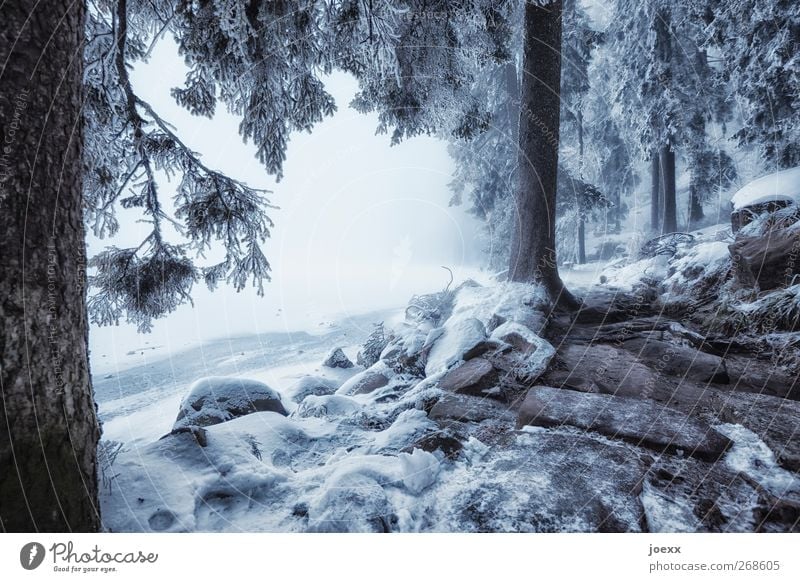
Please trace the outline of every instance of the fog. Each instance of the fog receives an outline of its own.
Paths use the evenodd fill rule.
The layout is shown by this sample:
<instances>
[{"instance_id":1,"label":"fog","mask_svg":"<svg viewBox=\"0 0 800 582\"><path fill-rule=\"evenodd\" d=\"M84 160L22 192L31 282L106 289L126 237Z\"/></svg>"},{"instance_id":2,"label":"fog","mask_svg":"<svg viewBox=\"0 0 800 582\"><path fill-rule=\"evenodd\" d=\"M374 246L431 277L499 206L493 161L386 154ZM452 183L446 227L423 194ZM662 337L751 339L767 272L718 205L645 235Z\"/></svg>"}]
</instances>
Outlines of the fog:
<instances>
[{"instance_id":1,"label":"fog","mask_svg":"<svg viewBox=\"0 0 800 582\"><path fill-rule=\"evenodd\" d=\"M458 280L475 274L482 258L478 223L461 207L450 207L448 186L453 167L444 142L421 136L391 148L387 135L375 135L377 115L363 115L347 107L357 88L355 80L341 73L329 77L326 83L340 110L308 133L292 135L282 180L277 184L254 157L254 147L245 145L238 133L238 120L221 107L213 120L195 117L175 105L168 91L183 80L185 69L173 43L161 42L147 64L138 66L131 75L138 94L176 128L183 141L202 154L204 163L252 186L270 189L269 201L279 207L268 214L276 224L263 248L272 268L272 281L265 286L265 297L259 297L251 287L239 294L225 284L212 293L201 283L193 288L194 307L186 305L155 323L152 334L142 335L130 324L91 329L90 340L93 358L106 357L105 364L143 345L160 345L173 350L208 339L277 330L324 329L329 321L371 309L403 306L412 294L442 289L450 279L442 264L452 268ZM89 256L108 246L137 246L150 229L134 211L120 211L120 234L103 240L89 236ZM173 187L165 178L160 181L161 200L171 199Z\"/></svg>"}]
</instances>

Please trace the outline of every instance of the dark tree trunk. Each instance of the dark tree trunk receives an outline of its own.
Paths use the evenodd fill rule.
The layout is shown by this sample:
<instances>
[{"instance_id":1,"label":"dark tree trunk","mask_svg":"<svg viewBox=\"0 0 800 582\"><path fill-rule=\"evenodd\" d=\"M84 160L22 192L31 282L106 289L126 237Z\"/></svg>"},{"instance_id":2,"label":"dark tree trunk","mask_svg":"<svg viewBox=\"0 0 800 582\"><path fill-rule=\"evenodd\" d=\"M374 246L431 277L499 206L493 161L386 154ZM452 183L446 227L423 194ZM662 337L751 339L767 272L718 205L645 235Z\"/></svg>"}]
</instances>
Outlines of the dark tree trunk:
<instances>
[{"instance_id":1,"label":"dark tree trunk","mask_svg":"<svg viewBox=\"0 0 800 582\"><path fill-rule=\"evenodd\" d=\"M663 198L662 232L665 234L677 231L677 215L675 173L675 153L668 146L664 146L661 150L660 154Z\"/></svg>"},{"instance_id":2,"label":"dark tree trunk","mask_svg":"<svg viewBox=\"0 0 800 582\"><path fill-rule=\"evenodd\" d=\"M0 316L4 328L0 335L2 416L0 420L0 529L7 531L98 531L100 524L97 495L96 453L99 431L89 374L85 276L86 257L82 211L82 122L81 118L84 20L84 2L48 3L18 0L0 4L0 61L6 66L0 70L0 156L0 246L4 255L0 265Z\"/></svg>"},{"instance_id":3,"label":"dark tree trunk","mask_svg":"<svg viewBox=\"0 0 800 582\"><path fill-rule=\"evenodd\" d=\"M705 217L704 214L702 200L700 194L695 186L690 186L690 202L689 217L690 225L698 223Z\"/></svg>"},{"instance_id":4,"label":"dark tree trunk","mask_svg":"<svg viewBox=\"0 0 800 582\"><path fill-rule=\"evenodd\" d=\"M508 100L506 104L506 112L509 122L509 129L510 133L509 138L514 143L518 143L519 131L520 103L520 94L518 74L516 64L512 61L505 65L504 75Z\"/></svg>"},{"instance_id":5,"label":"dark tree trunk","mask_svg":"<svg viewBox=\"0 0 800 582\"><path fill-rule=\"evenodd\" d=\"M583 216L578 215L578 245L577 262L582 265L586 263L585 238L585 221Z\"/></svg>"},{"instance_id":6,"label":"dark tree trunk","mask_svg":"<svg viewBox=\"0 0 800 582\"><path fill-rule=\"evenodd\" d=\"M516 212L510 260L509 277L512 281L540 283L555 304L570 309L578 308L578 302L565 288L558 273L555 246L555 216L560 120L561 22L562 6L560 0L544 6L528 2L525 6L525 32L519 132L519 184L516 194Z\"/></svg>"},{"instance_id":7,"label":"dark tree trunk","mask_svg":"<svg viewBox=\"0 0 800 582\"><path fill-rule=\"evenodd\" d=\"M579 209L578 220L578 245L577 260L578 264L586 264L585 235L585 218ZM578 133L579 153L579 174L581 179L583 179L583 175L582 171L583 167L584 148L583 129L583 118L581 109L579 108L576 115L576 121Z\"/></svg>"},{"instance_id":8,"label":"dark tree trunk","mask_svg":"<svg viewBox=\"0 0 800 582\"><path fill-rule=\"evenodd\" d=\"M661 210L660 206L661 192L661 169L659 154L657 150L652 153L651 166L651 229L654 232L660 232L661 220Z\"/></svg>"}]
</instances>

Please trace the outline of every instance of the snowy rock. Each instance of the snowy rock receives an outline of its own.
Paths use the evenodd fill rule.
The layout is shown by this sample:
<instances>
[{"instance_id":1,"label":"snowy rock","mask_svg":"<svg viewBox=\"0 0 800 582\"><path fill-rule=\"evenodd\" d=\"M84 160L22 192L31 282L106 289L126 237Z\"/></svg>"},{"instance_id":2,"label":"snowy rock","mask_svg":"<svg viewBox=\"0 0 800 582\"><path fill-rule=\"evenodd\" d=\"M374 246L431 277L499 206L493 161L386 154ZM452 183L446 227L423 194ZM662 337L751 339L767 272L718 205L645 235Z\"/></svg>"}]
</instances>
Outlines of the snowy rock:
<instances>
[{"instance_id":1,"label":"snowy rock","mask_svg":"<svg viewBox=\"0 0 800 582\"><path fill-rule=\"evenodd\" d=\"M797 421L800 416L800 402L759 393L725 392L714 391L709 393L708 403L721 422L738 424L762 440L772 453L778 465L787 470L800 475L800 433L797 429Z\"/></svg>"},{"instance_id":2,"label":"snowy rock","mask_svg":"<svg viewBox=\"0 0 800 582\"><path fill-rule=\"evenodd\" d=\"M456 459L463 448L463 443L457 438L451 435L445 430L435 432L425 435L406 448L403 452L412 452L416 448L429 452L441 451L445 458L450 459Z\"/></svg>"},{"instance_id":3,"label":"snowy rock","mask_svg":"<svg viewBox=\"0 0 800 582\"><path fill-rule=\"evenodd\" d=\"M309 395L300 403L294 415L301 418L313 417L318 418L336 418L340 417L351 416L361 411L363 407L360 403L349 397L336 394L319 396Z\"/></svg>"},{"instance_id":4,"label":"snowy rock","mask_svg":"<svg viewBox=\"0 0 800 582\"><path fill-rule=\"evenodd\" d=\"M617 396L582 393L540 386L530 390L519 410L517 424L518 428L526 425L548 427L573 426L580 429L592 431L647 447L659 452L673 452L682 451L688 455L713 461L721 457L731 443L728 439L703 422L653 402Z\"/></svg>"},{"instance_id":5,"label":"snowy rock","mask_svg":"<svg viewBox=\"0 0 800 582\"><path fill-rule=\"evenodd\" d=\"M355 455L346 458L326 469L331 471L314 499L308 504L309 531L332 532L390 532L398 529L398 514L390 500L397 493L403 493L413 497L418 496L436 482L440 469L439 460L430 453L417 449L410 454L402 453L396 456L370 455Z\"/></svg>"},{"instance_id":6,"label":"snowy rock","mask_svg":"<svg viewBox=\"0 0 800 582\"><path fill-rule=\"evenodd\" d=\"M386 493L380 483L368 474L354 472L339 475L327 482L322 494L311 504L308 510L309 525L308 530L312 532L333 533L387 533L392 531L395 522Z\"/></svg>"},{"instance_id":7,"label":"snowy rock","mask_svg":"<svg viewBox=\"0 0 800 582\"><path fill-rule=\"evenodd\" d=\"M380 361L368 369L352 377L339 388L335 393L350 396L360 394L367 394L388 385L391 377L393 373L383 361Z\"/></svg>"},{"instance_id":8,"label":"snowy rock","mask_svg":"<svg viewBox=\"0 0 800 582\"><path fill-rule=\"evenodd\" d=\"M508 447L485 447L482 456L464 448L464 455L472 459L467 469L456 473L448 484L447 497L441 499L437 505L447 504L452 506L444 522L437 525L438 530L468 532L641 532L643 513L638 496L647 466L634 447L570 429L520 433Z\"/></svg>"},{"instance_id":9,"label":"snowy rock","mask_svg":"<svg viewBox=\"0 0 800 582\"><path fill-rule=\"evenodd\" d=\"M321 396L335 393L338 385L335 381L318 376L304 376L286 390L290 394L293 401L300 404L308 395Z\"/></svg>"},{"instance_id":10,"label":"snowy rock","mask_svg":"<svg viewBox=\"0 0 800 582\"><path fill-rule=\"evenodd\" d=\"M498 368L513 375L520 380L526 382L533 382L544 373L556 352L551 344L539 336L526 326L515 322L506 322L495 329L492 334L491 339L513 346L514 351L501 358L490 359Z\"/></svg>"},{"instance_id":11,"label":"snowy rock","mask_svg":"<svg viewBox=\"0 0 800 582\"><path fill-rule=\"evenodd\" d=\"M785 516L781 516L775 504L764 497L752 478L741 467L733 468L729 461L741 447L737 439L723 461L711 464L689 457L662 456L655 459L645 477L640 497L644 510L648 530L652 532L726 532L787 531ZM765 473L771 472L773 468L767 467Z\"/></svg>"},{"instance_id":12,"label":"snowy rock","mask_svg":"<svg viewBox=\"0 0 800 582\"><path fill-rule=\"evenodd\" d=\"M373 438L374 443L369 450L375 453L385 453L391 451L398 451L406 446L409 442L413 442L423 434L436 429L436 424L430 420L424 410L410 409L402 412L388 428L375 434Z\"/></svg>"},{"instance_id":13,"label":"snowy rock","mask_svg":"<svg viewBox=\"0 0 800 582\"><path fill-rule=\"evenodd\" d=\"M354 365L344 353L340 346L331 350L324 361L322 365L331 368L352 368Z\"/></svg>"},{"instance_id":14,"label":"snowy rock","mask_svg":"<svg viewBox=\"0 0 800 582\"><path fill-rule=\"evenodd\" d=\"M735 193L731 200L734 210L739 210L746 207L764 203L781 201L800 205L800 166L779 172L771 173L749 183Z\"/></svg>"},{"instance_id":15,"label":"snowy rock","mask_svg":"<svg viewBox=\"0 0 800 582\"><path fill-rule=\"evenodd\" d=\"M247 379L223 377L206 377L193 383L187 396L183 399L173 430L193 426L200 427L212 425L257 412L270 411L286 416L288 414L282 403L280 394L262 382Z\"/></svg>"},{"instance_id":16,"label":"snowy rock","mask_svg":"<svg viewBox=\"0 0 800 582\"><path fill-rule=\"evenodd\" d=\"M488 360L481 358L474 358L457 367L450 370L445 374L439 382L439 387L450 392L469 394L478 396L482 395L482 391L490 387L496 383L497 377L493 366Z\"/></svg>"},{"instance_id":17,"label":"snowy rock","mask_svg":"<svg viewBox=\"0 0 800 582\"><path fill-rule=\"evenodd\" d=\"M453 364L463 359L464 354L486 338L486 332L484 324L476 318L470 317L462 319L451 319L444 325L441 335L433 344L425 368L426 375L430 376L445 370Z\"/></svg>"}]
</instances>

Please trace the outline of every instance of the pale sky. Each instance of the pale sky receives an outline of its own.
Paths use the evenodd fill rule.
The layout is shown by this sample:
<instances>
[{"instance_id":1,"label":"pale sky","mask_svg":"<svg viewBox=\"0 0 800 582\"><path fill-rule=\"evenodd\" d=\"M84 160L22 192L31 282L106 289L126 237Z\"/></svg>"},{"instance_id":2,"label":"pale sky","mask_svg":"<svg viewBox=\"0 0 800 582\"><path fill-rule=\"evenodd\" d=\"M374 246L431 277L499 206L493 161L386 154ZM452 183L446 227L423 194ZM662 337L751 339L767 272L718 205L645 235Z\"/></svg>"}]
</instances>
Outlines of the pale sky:
<instances>
[{"instance_id":1,"label":"pale sky","mask_svg":"<svg viewBox=\"0 0 800 582\"><path fill-rule=\"evenodd\" d=\"M457 280L472 274L481 260L477 222L460 207L448 207L452 163L443 142L422 136L390 148L388 135L376 136L377 115L363 115L347 107L356 90L355 80L343 74L332 75L327 84L339 107L337 114L317 126L311 134L293 135L287 154L283 181L276 183L253 156L254 149L243 144L237 130L238 120L220 108L214 120L194 117L175 105L168 91L183 79L185 69L171 42L162 42L147 65L138 66L132 77L137 92L174 126L185 143L203 154L203 162L253 186L274 190L269 199L281 209L270 211L275 227L263 249L274 270L263 299L250 290L238 294L225 285L212 294L202 284L194 286L195 309L185 306L157 323L151 336L137 336L132 325L91 329L92 356L122 354L147 342L177 348L194 341L260 331L312 329L338 315L406 304L411 294L440 290L449 279L441 264L454 269ZM120 214L122 229L115 239L89 239L90 256L107 245L136 246L149 229L132 210ZM162 183L160 193L165 200L171 196L170 183Z\"/></svg>"}]
</instances>

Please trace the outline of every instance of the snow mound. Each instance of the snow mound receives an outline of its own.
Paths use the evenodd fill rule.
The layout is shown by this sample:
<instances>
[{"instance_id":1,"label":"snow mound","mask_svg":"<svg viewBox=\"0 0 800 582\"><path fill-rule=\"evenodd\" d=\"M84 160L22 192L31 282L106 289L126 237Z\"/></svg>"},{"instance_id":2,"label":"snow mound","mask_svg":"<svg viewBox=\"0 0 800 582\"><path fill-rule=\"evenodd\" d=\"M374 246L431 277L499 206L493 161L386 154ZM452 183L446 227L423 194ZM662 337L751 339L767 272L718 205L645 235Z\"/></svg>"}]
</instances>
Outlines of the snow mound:
<instances>
[{"instance_id":1,"label":"snow mound","mask_svg":"<svg viewBox=\"0 0 800 582\"><path fill-rule=\"evenodd\" d=\"M749 183L735 193L731 200L734 210L738 210L748 206L770 202L784 201L800 205L800 166L764 176Z\"/></svg>"},{"instance_id":2,"label":"snow mound","mask_svg":"<svg viewBox=\"0 0 800 582\"><path fill-rule=\"evenodd\" d=\"M690 290L690 287L698 285L701 281L710 279L718 284L731 264L731 257L727 242L715 241L697 244L684 253L678 255L670 261L669 268L670 274L664 282L665 288L679 293Z\"/></svg>"},{"instance_id":3,"label":"snow mound","mask_svg":"<svg viewBox=\"0 0 800 582\"><path fill-rule=\"evenodd\" d=\"M334 394L321 396L311 395L307 396L299 405L294 414L299 417L307 417L330 418L349 416L356 414L362 410L362 405L357 401L347 396Z\"/></svg>"},{"instance_id":4,"label":"snow mound","mask_svg":"<svg viewBox=\"0 0 800 582\"><path fill-rule=\"evenodd\" d=\"M670 258L665 255L656 255L656 256L643 259L622 265L618 264L613 264L603 271L602 275L605 279L606 284L624 291L630 291L642 282L646 278L658 280L663 280L667 275Z\"/></svg>"}]
</instances>

